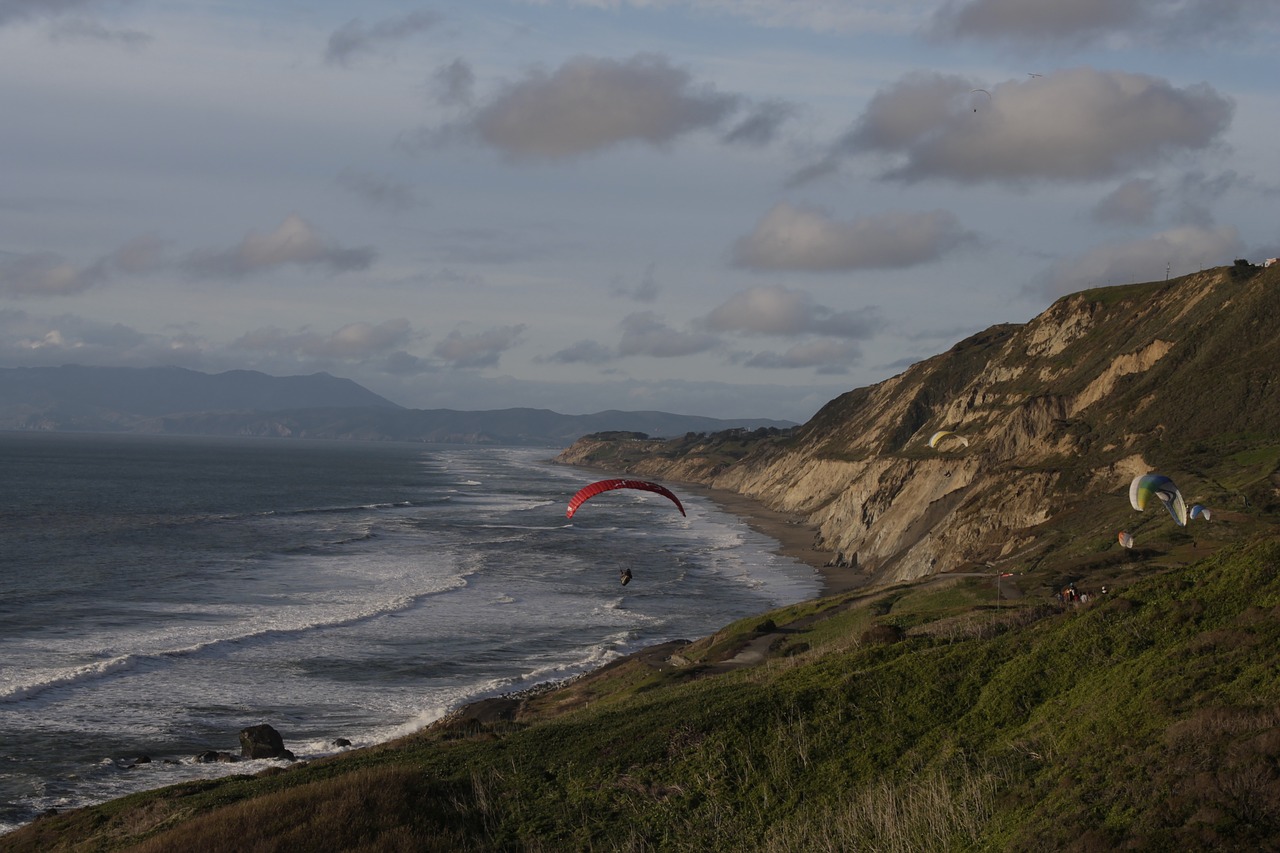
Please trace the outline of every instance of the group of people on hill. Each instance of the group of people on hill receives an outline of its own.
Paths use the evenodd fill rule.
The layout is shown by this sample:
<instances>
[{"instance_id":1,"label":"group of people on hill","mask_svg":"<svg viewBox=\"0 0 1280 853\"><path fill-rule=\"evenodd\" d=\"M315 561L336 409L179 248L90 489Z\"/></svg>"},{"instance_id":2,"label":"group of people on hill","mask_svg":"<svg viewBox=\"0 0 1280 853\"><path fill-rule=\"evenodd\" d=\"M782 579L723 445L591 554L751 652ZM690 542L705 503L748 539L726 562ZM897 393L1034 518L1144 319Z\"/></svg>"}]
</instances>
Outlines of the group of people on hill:
<instances>
[{"instance_id":1,"label":"group of people on hill","mask_svg":"<svg viewBox=\"0 0 1280 853\"><path fill-rule=\"evenodd\" d=\"M1062 606L1086 605L1092 601L1096 601L1099 594L1106 595L1108 590L1104 584L1098 594L1078 589L1075 582L1071 582L1054 596Z\"/></svg>"}]
</instances>

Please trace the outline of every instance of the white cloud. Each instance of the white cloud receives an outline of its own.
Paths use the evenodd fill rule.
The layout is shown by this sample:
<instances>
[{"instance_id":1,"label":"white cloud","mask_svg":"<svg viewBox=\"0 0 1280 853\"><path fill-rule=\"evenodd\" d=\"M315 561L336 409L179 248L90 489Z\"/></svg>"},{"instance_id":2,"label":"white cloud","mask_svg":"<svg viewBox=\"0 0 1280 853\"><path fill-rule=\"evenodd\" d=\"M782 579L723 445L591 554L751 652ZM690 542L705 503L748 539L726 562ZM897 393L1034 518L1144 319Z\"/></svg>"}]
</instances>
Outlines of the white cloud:
<instances>
[{"instance_id":1,"label":"white cloud","mask_svg":"<svg viewBox=\"0 0 1280 853\"><path fill-rule=\"evenodd\" d=\"M856 269L908 267L936 260L975 237L963 228L953 213L941 210L919 213L891 213L857 218L849 222L837 221L824 211L783 202L775 206L757 225L752 233L739 239L733 247L732 258L735 265L762 270L840 271Z\"/></svg>"},{"instance_id":2,"label":"white cloud","mask_svg":"<svg viewBox=\"0 0 1280 853\"><path fill-rule=\"evenodd\" d=\"M289 214L273 232L266 234L251 232L234 248L198 250L189 254L182 265L195 275L239 277L288 264L310 267L327 267L333 272L340 272L367 269L373 261L374 251L371 247L345 248L325 241L298 214Z\"/></svg>"},{"instance_id":3,"label":"white cloud","mask_svg":"<svg viewBox=\"0 0 1280 853\"><path fill-rule=\"evenodd\" d=\"M874 96L853 129L834 148L828 159L836 160L854 153L886 154L899 160L884 176L909 181L937 178L960 182L1052 180L1057 181L1099 180L1155 164L1174 154L1205 150L1225 132L1233 115L1233 102L1205 83L1180 88L1157 77L1126 72L1077 68L989 87L991 98L973 94L974 81L949 74L911 73Z\"/></svg>"}]
</instances>

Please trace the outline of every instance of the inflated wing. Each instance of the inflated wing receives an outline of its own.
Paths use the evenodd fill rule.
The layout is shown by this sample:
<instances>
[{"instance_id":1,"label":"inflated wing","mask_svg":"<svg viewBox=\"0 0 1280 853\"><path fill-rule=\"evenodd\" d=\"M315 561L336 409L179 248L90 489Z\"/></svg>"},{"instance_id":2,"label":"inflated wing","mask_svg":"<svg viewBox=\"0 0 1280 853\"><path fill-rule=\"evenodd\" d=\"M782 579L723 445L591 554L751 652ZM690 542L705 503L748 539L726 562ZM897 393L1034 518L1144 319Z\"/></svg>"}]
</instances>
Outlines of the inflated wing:
<instances>
[{"instance_id":1,"label":"inflated wing","mask_svg":"<svg viewBox=\"0 0 1280 853\"><path fill-rule=\"evenodd\" d=\"M969 445L967 438L954 432L945 430L941 430L933 434L929 440L928 444L930 448L937 448L940 443L949 440L954 440L959 442L966 447Z\"/></svg>"},{"instance_id":2,"label":"inflated wing","mask_svg":"<svg viewBox=\"0 0 1280 853\"><path fill-rule=\"evenodd\" d=\"M1132 535L1125 531L1120 531L1117 538L1121 546L1127 549L1132 549L1134 541Z\"/></svg>"},{"instance_id":3,"label":"inflated wing","mask_svg":"<svg viewBox=\"0 0 1280 853\"><path fill-rule=\"evenodd\" d=\"M601 493L618 489L635 489L647 491L662 495L672 501L682 515L687 515L678 497L666 488L656 483L646 481L627 479L606 479L591 484L582 488L570 499L566 513L566 518L572 518L577 510L584 502Z\"/></svg>"},{"instance_id":4,"label":"inflated wing","mask_svg":"<svg viewBox=\"0 0 1280 853\"><path fill-rule=\"evenodd\" d=\"M1179 526L1185 526L1188 519L1188 511L1183 498L1173 481L1169 477L1155 473L1148 473L1134 478L1131 482L1129 494L1132 508L1142 512L1152 496L1159 499Z\"/></svg>"},{"instance_id":5,"label":"inflated wing","mask_svg":"<svg viewBox=\"0 0 1280 853\"><path fill-rule=\"evenodd\" d=\"M1189 514L1191 519L1197 519L1202 518L1206 521L1211 520L1211 511L1207 508L1199 504L1196 504L1191 507Z\"/></svg>"}]
</instances>

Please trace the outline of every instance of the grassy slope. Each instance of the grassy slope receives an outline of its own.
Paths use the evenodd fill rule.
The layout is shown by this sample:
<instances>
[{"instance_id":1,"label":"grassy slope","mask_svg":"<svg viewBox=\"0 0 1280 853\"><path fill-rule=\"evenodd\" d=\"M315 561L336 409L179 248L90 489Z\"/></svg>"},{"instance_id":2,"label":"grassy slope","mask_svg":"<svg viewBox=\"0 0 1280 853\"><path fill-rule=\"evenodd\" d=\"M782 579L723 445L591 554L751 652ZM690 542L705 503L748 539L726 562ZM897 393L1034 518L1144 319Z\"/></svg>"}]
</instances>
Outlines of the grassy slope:
<instances>
[{"instance_id":1,"label":"grassy slope","mask_svg":"<svg viewBox=\"0 0 1280 853\"><path fill-rule=\"evenodd\" d=\"M141 850L777 849L890 850L953 849L1266 849L1280 839L1280 686L1274 650L1280 640L1280 543L1237 545L1189 566L1161 569L1088 607L1062 612L1033 597L995 609L989 584L972 579L808 602L769 615L780 631L767 663L724 671L717 663L758 635L763 617L743 621L684 650L684 667L632 661L537 699L523 721L442 726L394 744L263 776L182 785L39 821L0 842L11 850L102 850L142 842ZM868 627L892 624L904 632L898 641L876 642Z\"/></svg>"}]
</instances>

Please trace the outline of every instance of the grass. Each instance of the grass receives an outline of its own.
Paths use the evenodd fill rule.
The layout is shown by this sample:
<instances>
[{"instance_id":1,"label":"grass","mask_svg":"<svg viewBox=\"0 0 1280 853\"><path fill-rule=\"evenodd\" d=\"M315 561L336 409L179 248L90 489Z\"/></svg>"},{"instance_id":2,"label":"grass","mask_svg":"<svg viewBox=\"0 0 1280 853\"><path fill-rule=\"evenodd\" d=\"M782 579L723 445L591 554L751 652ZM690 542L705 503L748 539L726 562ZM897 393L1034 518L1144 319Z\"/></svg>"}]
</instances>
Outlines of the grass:
<instances>
[{"instance_id":1,"label":"grass","mask_svg":"<svg viewBox=\"0 0 1280 853\"><path fill-rule=\"evenodd\" d=\"M3 839L5 850L267 850L822 850L1263 849L1280 834L1280 685L1273 651L1280 639L1280 544L1258 541L1181 568L1160 571L1093 606L1063 611L1038 603L994 609L986 586L970 581L886 591L885 596L843 597L767 614L786 642L809 644L800 654L773 654L765 664L687 678L634 662L599 675L595 702L510 723L435 728L400 742L263 776L192 783L42 820ZM896 620L924 630L969 617L972 630L918 631L890 644L857 641L866 626ZM760 619L742 621L688 651L707 662L757 633Z\"/></svg>"}]
</instances>

